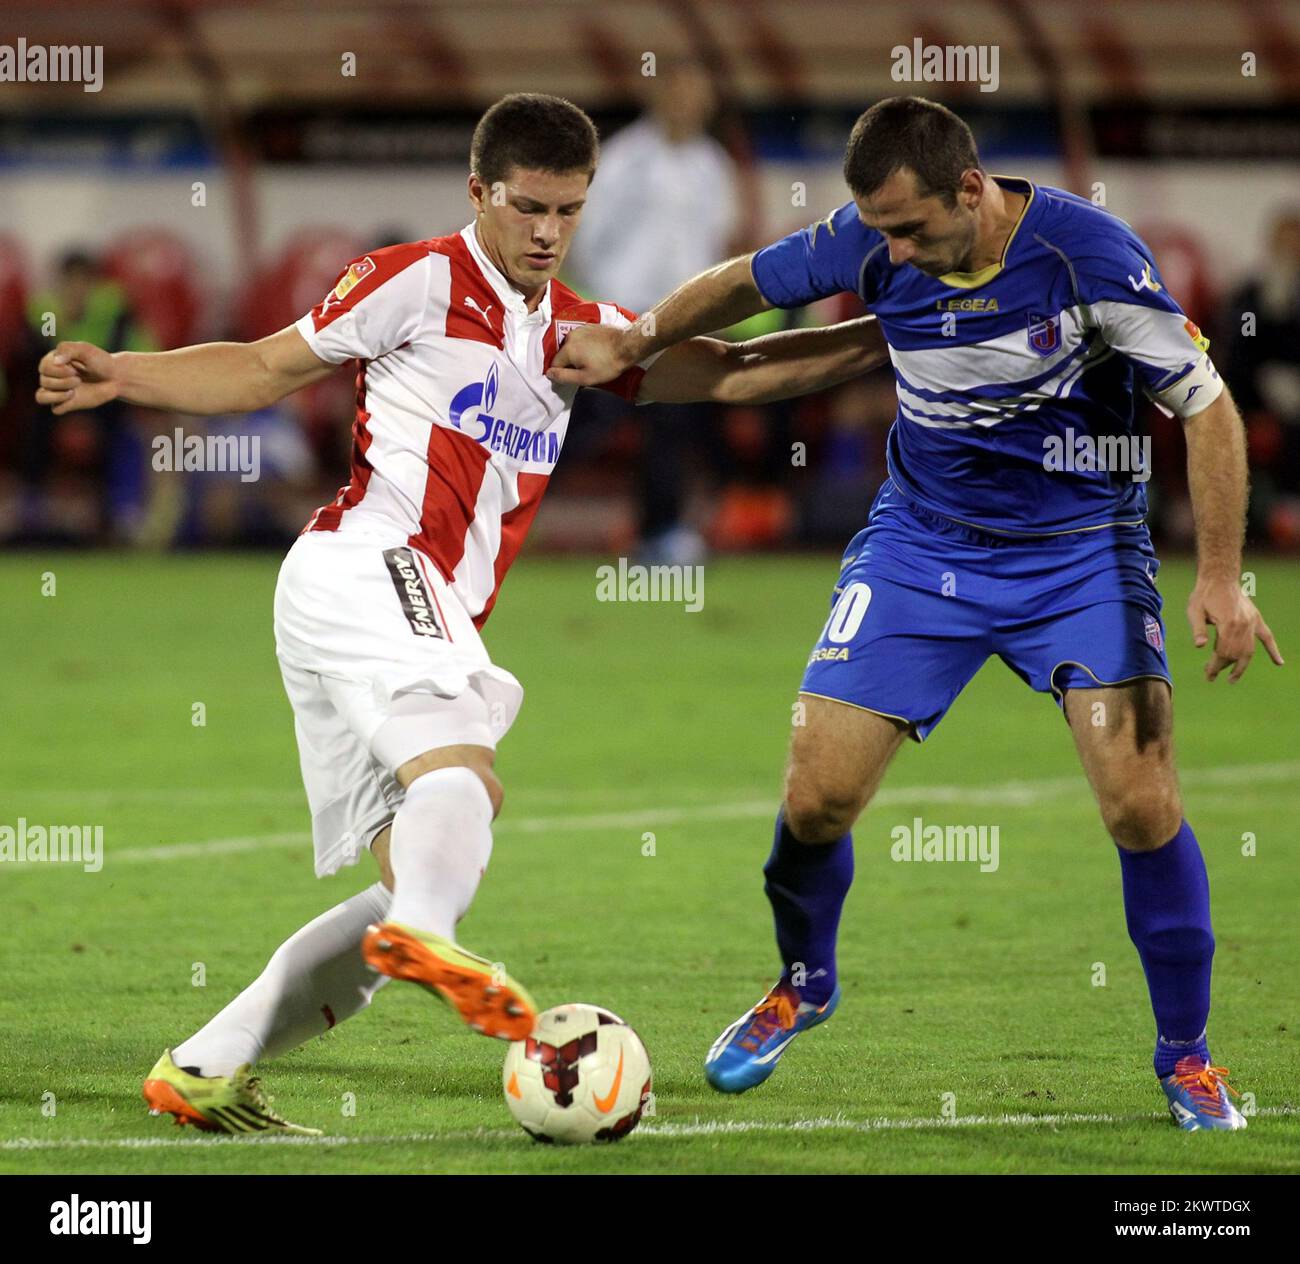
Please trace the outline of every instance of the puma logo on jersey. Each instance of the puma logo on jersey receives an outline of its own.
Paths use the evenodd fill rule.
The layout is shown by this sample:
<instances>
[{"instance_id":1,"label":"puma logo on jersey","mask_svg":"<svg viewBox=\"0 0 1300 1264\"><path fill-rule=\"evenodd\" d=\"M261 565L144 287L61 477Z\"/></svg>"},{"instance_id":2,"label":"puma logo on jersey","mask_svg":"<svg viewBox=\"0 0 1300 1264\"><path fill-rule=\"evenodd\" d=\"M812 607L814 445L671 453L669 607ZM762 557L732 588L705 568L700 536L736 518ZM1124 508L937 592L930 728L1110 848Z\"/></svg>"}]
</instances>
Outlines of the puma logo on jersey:
<instances>
[{"instance_id":1,"label":"puma logo on jersey","mask_svg":"<svg viewBox=\"0 0 1300 1264\"><path fill-rule=\"evenodd\" d=\"M491 324L490 319L488 314L494 305L490 303L486 309L482 308L472 296L466 296L464 300L464 305L471 308L481 315L490 328Z\"/></svg>"},{"instance_id":2,"label":"puma logo on jersey","mask_svg":"<svg viewBox=\"0 0 1300 1264\"><path fill-rule=\"evenodd\" d=\"M1145 262L1140 279L1136 279L1129 273L1128 278L1135 292L1139 292L1145 288L1157 293L1163 288L1151 275L1151 266Z\"/></svg>"}]
</instances>

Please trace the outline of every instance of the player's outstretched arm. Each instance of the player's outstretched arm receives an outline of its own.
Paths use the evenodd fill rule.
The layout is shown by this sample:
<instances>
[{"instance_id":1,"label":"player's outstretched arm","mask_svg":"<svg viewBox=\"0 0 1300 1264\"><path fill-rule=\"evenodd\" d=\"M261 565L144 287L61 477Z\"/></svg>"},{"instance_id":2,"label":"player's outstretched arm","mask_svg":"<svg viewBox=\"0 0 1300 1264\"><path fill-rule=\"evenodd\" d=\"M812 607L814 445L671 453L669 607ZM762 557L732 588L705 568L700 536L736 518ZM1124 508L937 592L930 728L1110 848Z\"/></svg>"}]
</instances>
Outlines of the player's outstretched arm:
<instances>
[{"instance_id":1,"label":"player's outstretched arm","mask_svg":"<svg viewBox=\"0 0 1300 1264\"><path fill-rule=\"evenodd\" d=\"M609 326L587 325L570 332L546 376L558 384L593 386L609 381L654 353L687 339L729 327L771 307L759 291L752 274L752 254L728 260L686 281L626 330Z\"/></svg>"},{"instance_id":2,"label":"player's outstretched arm","mask_svg":"<svg viewBox=\"0 0 1300 1264\"><path fill-rule=\"evenodd\" d=\"M706 400L729 404L759 404L829 388L869 371L888 359L887 344L875 317L868 316L822 328L781 331L736 344L712 338L693 338L669 348L648 368L637 395L637 402L681 403Z\"/></svg>"},{"instance_id":3,"label":"player's outstretched arm","mask_svg":"<svg viewBox=\"0 0 1300 1264\"><path fill-rule=\"evenodd\" d=\"M253 343L215 342L158 353L109 352L85 342L62 342L40 360L36 401L58 414L96 408L117 398L143 407L201 415L240 413L266 407L294 391L327 377L337 367L316 357L294 325Z\"/></svg>"},{"instance_id":4,"label":"player's outstretched arm","mask_svg":"<svg viewBox=\"0 0 1300 1264\"><path fill-rule=\"evenodd\" d=\"M1209 644L1208 625L1216 628L1213 654L1205 669L1207 679L1213 682L1224 668L1231 666L1230 683L1238 680L1249 665L1258 637L1274 663L1281 666L1283 659L1270 629L1240 584L1247 491L1247 471L1244 430L1239 414L1226 388L1213 403L1184 422L1188 453L1188 472L1197 543L1197 580L1186 609L1197 647Z\"/></svg>"}]
</instances>

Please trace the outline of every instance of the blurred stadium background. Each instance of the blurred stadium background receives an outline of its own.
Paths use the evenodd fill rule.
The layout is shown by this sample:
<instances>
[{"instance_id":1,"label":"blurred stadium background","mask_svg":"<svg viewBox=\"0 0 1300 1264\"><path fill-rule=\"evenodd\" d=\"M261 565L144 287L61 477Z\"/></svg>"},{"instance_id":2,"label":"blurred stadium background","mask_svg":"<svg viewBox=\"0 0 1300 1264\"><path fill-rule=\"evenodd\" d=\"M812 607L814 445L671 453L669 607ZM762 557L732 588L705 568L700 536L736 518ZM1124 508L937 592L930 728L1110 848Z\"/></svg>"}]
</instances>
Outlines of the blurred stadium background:
<instances>
[{"instance_id":1,"label":"blurred stadium background","mask_svg":"<svg viewBox=\"0 0 1300 1264\"><path fill-rule=\"evenodd\" d=\"M206 423L125 409L54 419L31 401L50 311L60 334L122 347L165 348L213 338L256 339L288 323L319 301L347 259L379 245L453 232L468 219L464 182L470 133L480 111L509 90L557 92L590 110L609 144L568 281L639 308L701 265L799 228L846 200L839 160L853 118L877 98L912 91L949 103L973 125L987 166L1098 197L1147 237L1172 292L1204 330L1248 420L1253 484L1251 547L1300 550L1300 5L1279 0L971 0L956 4L857 0L314 0L153 0L98 4L5 4L0 43L103 45L102 89L74 84L0 82L0 541L152 548L284 544L346 477L352 385L348 371L252 419L207 421L208 430L248 426L262 438L262 479L153 472L149 440L181 424L197 433ZM531 547L626 552L668 538L672 551L841 547L858 527L883 472L884 437L895 408L888 374L764 410L685 410L661 418L666 442L648 457L645 420L601 402L576 414L566 452ZM891 78L893 48L924 44L997 46L998 83L902 83ZM1166 550L1192 542L1179 429L1153 412L1153 527ZM655 127L700 174L692 195L647 160ZM612 167L624 132L623 168L644 193L621 209ZM827 321L854 313L851 304L829 303L779 320ZM806 444L807 464L791 465L791 444ZM600 223L620 227L607 247Z\"/></svg>"}]
</instances>

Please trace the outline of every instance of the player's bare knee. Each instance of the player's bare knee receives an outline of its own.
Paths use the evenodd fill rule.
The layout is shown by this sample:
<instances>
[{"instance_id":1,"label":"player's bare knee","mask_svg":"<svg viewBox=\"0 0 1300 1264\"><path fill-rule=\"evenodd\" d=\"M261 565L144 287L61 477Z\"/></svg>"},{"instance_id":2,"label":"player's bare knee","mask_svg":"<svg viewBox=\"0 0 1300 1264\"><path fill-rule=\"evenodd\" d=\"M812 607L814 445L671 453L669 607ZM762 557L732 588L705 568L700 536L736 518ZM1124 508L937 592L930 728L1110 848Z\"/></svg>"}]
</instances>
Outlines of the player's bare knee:
<instances>
[{"instance_id":1,"label":"player's bare knee","mask_svg":"<svg viewBox=\"0 0 1300 1264\"><path fill-rule=\"evenodd\" d=\"M1109 833L1118 846L1129 851L1156 851L1175 836L1184 817L1180 796L1174 786L1154 791L1149 786L1134 785L1108 796L1102 804L1102 814Z\"/></svg>"},{"instance_id":2,"label":"player's bare knee","mask_svg":"<svg viewBox=\"0 0 1300 1264\"><path fill-rule=\"evenodd\" d=\"M823 844L835 841L850 830L860 810L856 797L811 785L792 778L787 785L784 810L787 825L795 838L802 843Z\"/></svg>"}]
</instances>

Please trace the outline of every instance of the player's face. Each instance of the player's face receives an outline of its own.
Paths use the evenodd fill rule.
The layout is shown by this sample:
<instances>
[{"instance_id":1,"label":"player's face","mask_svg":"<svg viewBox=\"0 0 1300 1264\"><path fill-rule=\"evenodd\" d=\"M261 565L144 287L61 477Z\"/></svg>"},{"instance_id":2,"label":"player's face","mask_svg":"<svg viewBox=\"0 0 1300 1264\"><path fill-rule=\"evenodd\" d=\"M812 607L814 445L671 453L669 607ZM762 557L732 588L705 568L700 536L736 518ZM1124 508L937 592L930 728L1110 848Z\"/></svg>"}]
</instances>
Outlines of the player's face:
<instances>
[{"instance_id":1,"label":"player's face","mask_svg":"<svg viewBox=\"0 0 1300 1264\"><path fill-rule=\"evenodd\" d=\"M590 177L586 171L556 172L513 168L506 179L489 188L475 174L469 177L469 195L476 209L480 238L487 253L511 282L526 292L535 291L557 275L567 254L587 196Z\"/></svg>"},{"instance_id":2,"label":"player's face","mask_svg":"<svg viewBox=\"0 0 1300 1264\"><path fill-rule=\"evenodd\" d=\"M900 169L868 197L854 197L863 224L881 231L887 240L891 264L907 263L934 277L956 271L966 271L974 252L978 228L975 206L968 204L972 196L965 188L958 194L956 206L950 208L938 195L920 196L914 175L910 170Z\"/></svg>"}]
</instances>

